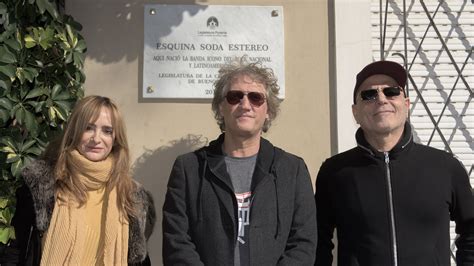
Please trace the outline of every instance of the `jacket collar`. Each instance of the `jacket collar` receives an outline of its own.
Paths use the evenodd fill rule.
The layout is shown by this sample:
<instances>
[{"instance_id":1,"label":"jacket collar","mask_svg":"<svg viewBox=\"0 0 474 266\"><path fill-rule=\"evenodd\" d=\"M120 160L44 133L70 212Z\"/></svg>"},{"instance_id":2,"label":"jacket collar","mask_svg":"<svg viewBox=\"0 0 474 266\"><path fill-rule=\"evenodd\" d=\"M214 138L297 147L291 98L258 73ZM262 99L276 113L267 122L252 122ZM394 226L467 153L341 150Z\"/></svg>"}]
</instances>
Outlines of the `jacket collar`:
<instances>
[{"instance_id":1,"label":"jacket collar","mask_svg":"<svg viewBox=\"0 0 474 266\"><path fill-rule=\"evenodd\" d=\"M395 158L402 152L411 146L413 142L412 129L410 123L406 121L404 126L404 130L402 136L396 145L389 152L390 158ZM362 128L359 128L356 133L356 137L357 145L368 153L373 156L383 158L385 153L378 151L369 144L364 135Z\"/></svg>"},{"instance_id":2,"label":"jacket collar","mask_svg":"<svg viewBox=\"0 0 474 266\"><path fill-rule=\"evenodd\" d=\"M204 169L202 175L202 179L206 178L206 164L208 165L209 169L218 180L225 184L226 188L224 189L216 189L215 191L223 204L227 212L232 219L234 227L234 235L237 236L237 215L236 200L234 195L232 183L225 164L225 156L222 150L222 146L224 139L224 134L221 134L216 140L211 142L208 147L203 149ZM257 155L257 159L254 172L252 177L251 190L254 191L262 184L273 181L275 187L277 210L276 216L277 222L277 228L275 237L279 236L280 220L277 187L277 177L275 168L278 163L278 159L281 155L282 151L274 146L268 141L262 138L261 137L259 150ZM200 206L202 206L202 197L200 196ZM201 207L199 207L199 213L202 212ZM210 179L215 178L211 176Z\"/></svg>"},{"instance_id":3,"label":"jacket collar","mask_svg":"<svg viewBox=\"0 0 474 266\"><path fill-rule=\"evenodd\" d=\"M277 157L275 151L275 147L267 140L261 137L259 150L257 155L257 159L254 173L252 179L252 191L270 172L274 171L273 166L274 168L275 162ZM218 138L210 143L208 149L206 149L206 155L208 162L210 170L216 175L216 177L226 184L232 190L232 183L229 175L227 171L224 158L225 156L222 150L222 145L224 141L224 134L221 134Z\"/></svg>"}]
</instances>

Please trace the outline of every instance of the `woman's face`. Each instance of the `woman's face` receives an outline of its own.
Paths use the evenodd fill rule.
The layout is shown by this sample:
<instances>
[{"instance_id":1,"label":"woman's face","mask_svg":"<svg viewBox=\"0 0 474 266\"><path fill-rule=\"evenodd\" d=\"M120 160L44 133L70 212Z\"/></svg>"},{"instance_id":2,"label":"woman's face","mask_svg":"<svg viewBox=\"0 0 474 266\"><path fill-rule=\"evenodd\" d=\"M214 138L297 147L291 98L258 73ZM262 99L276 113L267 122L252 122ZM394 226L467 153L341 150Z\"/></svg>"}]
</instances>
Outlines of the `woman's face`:
<instances>
[{"instance_id":1,"label":"woman's face","mask_svg":"<svg viewBox=\"0 0 474 266\"><path fill-rule=\"evenodd\" d=\"M82 135L81 140L79 144L78 151L85 157L91 161L101 161L107 158L111 151L114 143L115 133L113 127L112 128L111 111L107 108L102 106L99 116L96 121L90 121L86 129Z\"/></svg>"}]
</instances>

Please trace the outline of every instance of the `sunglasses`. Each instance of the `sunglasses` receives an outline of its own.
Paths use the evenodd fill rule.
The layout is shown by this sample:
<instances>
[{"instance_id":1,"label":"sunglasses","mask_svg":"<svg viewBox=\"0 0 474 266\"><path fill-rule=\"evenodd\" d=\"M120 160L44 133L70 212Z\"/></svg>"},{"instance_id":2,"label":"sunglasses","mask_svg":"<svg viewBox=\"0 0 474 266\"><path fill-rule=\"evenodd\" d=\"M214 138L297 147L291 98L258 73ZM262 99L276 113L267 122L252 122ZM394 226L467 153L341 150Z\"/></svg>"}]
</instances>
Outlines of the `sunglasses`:
<instances>
[{"instance_id":1,"label":"sunglasses","mask_svg":"<svg viewBox=\"0 0 474 266\"><path fill-rule=\"evenodd\" d=\"M247 95L247 97L251 105L258 107L265 103L265 99L266 99L264 94L259 92L246 92L235 90L230 90L232 91L228 91L225 97L227 101L230 105L234 105L239 104L245 95Z\"/></svg>"},{"instance_id":2,"label":"sunglasses","mask_svg":"<svg viewBox=\"0 0 474 266\"><path fill-rule=\"evenodd\" d=\"M373 101L377 99L379 90L377 89L367 89L369 90L364 90L360 92L361 99L365 101ZM388 98L393 97L399 96L401 94L402 88L398 86L393 86L395 87L386 87L382 89L383 94Z\"/></svg>"}]
</instances>

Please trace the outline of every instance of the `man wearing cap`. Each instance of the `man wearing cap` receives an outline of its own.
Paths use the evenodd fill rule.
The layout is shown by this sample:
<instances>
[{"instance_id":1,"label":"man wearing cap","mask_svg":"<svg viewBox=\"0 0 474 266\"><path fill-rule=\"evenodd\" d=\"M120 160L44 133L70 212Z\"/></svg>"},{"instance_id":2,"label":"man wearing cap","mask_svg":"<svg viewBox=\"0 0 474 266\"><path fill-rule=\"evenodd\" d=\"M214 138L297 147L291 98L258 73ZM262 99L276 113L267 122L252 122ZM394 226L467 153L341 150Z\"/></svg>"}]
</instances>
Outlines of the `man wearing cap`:
<instances>
[{"instance_id":1,"label":"man wearing cap","mask_svg":"<svg viewBox=\"0 0 474 266\"><path fill-rule=\"evenodd\" d=\"M356 133L357 147L327 159L322 165L317 176L315 198L317 209L318 244L315 265L332 266L333 232L337 229L337 256L338 266L361 266L450 265L450 220L456 221L457 245L456 259L457 265L474 265L474 202L467 173L458 160L448 153L413 142L411 126L407 120L409 109L409 100L402 89L406 86L407 74L402 66L397 63L388 61L379 61L367 65L357 76L353 95L354 103L352 107L353 115L360 127Z\"/></svg>"}]
</instances>

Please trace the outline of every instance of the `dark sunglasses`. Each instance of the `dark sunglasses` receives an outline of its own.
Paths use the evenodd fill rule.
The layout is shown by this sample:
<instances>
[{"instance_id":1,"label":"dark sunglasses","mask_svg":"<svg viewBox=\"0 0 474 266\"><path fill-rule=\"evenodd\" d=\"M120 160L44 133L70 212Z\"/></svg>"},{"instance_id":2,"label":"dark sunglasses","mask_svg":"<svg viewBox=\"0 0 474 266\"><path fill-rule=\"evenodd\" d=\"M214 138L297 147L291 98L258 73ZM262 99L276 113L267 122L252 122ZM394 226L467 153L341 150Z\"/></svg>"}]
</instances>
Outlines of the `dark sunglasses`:
<instances>
[{"instance_id":1,"label":"dark sunglasses","mask_svg":"<svg viewBox=\"0 0 474 266\"><path fill-rule=\"evenodd\" d=\"M247 95L247 97L251 105L259 107L260 106L264 103L265 103L265 96L263 93L257 92L246 92L235 90L230 90L232 91L228 91L225 97L227 101L230 105L234 105L239 104L245 95Z\"/></svg>"},{"instance_id":2,"label":"dark sunglasses","mask_svg":"<svg viewBox=\"0 0 474 266\"><path fill-rule=\"evenodd\" d=\"M378 89L367 89L369 90L364 90L360 92L361 99L365 101L372 101L377 99L378 95ZM386 87L382 89L383 94L388 98L398 96L402 93L402 88L398 86L393 86L395 87Z\"/></svg>"}]
</instances>

